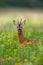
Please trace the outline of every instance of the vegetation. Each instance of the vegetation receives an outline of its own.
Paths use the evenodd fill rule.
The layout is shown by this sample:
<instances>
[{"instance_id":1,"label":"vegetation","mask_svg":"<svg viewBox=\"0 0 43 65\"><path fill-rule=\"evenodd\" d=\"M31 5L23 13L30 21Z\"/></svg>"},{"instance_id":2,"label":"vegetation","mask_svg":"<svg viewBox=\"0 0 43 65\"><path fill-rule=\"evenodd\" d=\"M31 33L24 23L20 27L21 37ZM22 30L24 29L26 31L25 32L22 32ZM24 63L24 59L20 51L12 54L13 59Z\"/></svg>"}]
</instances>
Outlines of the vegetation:
<instances>
[{"instance_id":1,"label":"vegetation","mask_svg":"<svg viewBox=\"0 0 43 65\"><path fill-rule=\"evenodd\" d=\"M33 29L32 31L28 30L28 32L24 27L23 32L24 36L28 38L32 38L30 39L34 38L39 39L39 43L35 44L37 45L32 45L32 43L27 43L27 45L25 48L24 46L19 44L17 30L16 32L14 28L14 31L7 31L3 30L5 31L1 30L0 31L0 65L43 65L43 31L40 31L40 32L36 30Z\"/></svg>"},{"instance_id":2,"label":"vegetation","mask_svg":"<svg viewBox=\"0 0 43 65\"><path fill-rule=\"evenodd\" d=\"M0 5L1 7L5 6L3 7L10 6L18 6L21 7L19 6L26 7L43 7L43 0L0 0Z\"/></svg>"}]
</instances>

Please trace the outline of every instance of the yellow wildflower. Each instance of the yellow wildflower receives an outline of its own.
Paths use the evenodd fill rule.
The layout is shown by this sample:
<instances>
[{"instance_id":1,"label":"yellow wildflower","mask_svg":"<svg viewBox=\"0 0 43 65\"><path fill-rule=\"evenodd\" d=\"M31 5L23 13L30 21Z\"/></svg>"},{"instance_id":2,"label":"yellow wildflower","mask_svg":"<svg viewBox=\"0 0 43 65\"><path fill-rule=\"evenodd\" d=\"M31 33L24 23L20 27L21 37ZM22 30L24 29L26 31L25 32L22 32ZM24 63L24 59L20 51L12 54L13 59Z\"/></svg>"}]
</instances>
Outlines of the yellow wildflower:
<instances>
[{"instance_id":1,"label":"yellow wildflower","mask_svg":"<svg viewBox=\"0 0 43 65\"><path fill-rule=\"evenodd\" d=\"M16 60L20 61L21 59L19 57L15 57Z\"/></svg>"},{"instance_id":2,"label":"yellow wildflower","mask_svg":"<svg viewBox=\"0 0 43 65\"><path fill-rule=\"evenodd\" d=\"M35 56L31 59L35 60L37 58Z\"/></svg>"},{"instance_id":3,"label":"yellow wildflower","mask_svg":"<svg viewBox=\"0 0 43 65\"><path fill-rule=\"evenodd\" d=\"M6 43L8 42L4 43L7 45L11 45L12 43L13 42Z\"/></svg>"},{"instance_id":4,"label":"yellow wildflower","mask_svg":"<svg viewBox=\"0 0 43 65\"><path fill-rule=\"evenodd\" d=\"M28 62L28 59L24 59L24 62Z\"/></svg>"},{"instance_id":5,"label":"yellow wildflower","mask_svg":"<svg viewBox=\"0 0 43 65\"><path fill-rule=\"evenodd\" d=\"M15 44L17 41L14 41Z\"/></svg>"},{"instance_id":6,"label":"yellow wildflower","mask_svg":"<svg viewBox=\"0 0 43 65\"><path fill-rule=\"evenodd\" d=\"M12 57L9 56L7 59L10 60L12 60Z\"/></svg>"},{"instance_id":7,"label":"yellow wildflower","mask_svg":"<svg viewBox=\"0 0 43 65\"><path fill-rule=\"evenodd\" d=\"M9 42L10 42L9 38L8 41Z\"/></svg>"},{"instance_id":8,"label":"yellow wildflower","mask_svg":"<svg viewBox=\"0 0 43 65\"><path fill-rule=\"evenodd\" d=\"M11 46L12 42L11 40L10 40L8 40L8 44L10 44Z\"/></svg>"},{"instance_id":9,"label":"yellow wildflower","mask_svg":"<svg viewBox=\"0 0 43 65\"><path fill-rule=\"evenodd\" d=\"M1 41L3 39L1 38L0 38Z\"/></svg>"},{"instance_id":10,"label":"yellow wildflower","mask_svg":"<svg viewBox=\"0 0 43 65\"><path fill-rule=\"evenodd\" d=\"M5 36L3 36L2 38L4 41L5 37Z\"/></svg>"},{"instance_id":11,"label":"yellow wildflower","mask_svg":"<svg viewBox=\"0 0 43 65\"><path fill-rule=\"evenodd\" d=\"M12 60L17 60L15 61L20 62L22 60L18 57L16 57Z\"/></svg>"},{"instance_id":12,"label":"yellow wildflower","mask_svg":"<svg viewBox=\"0 0 43 65\"><path fill-rule=\"evenodd\" d=\"M1 46L3 49L5 45L3 44L1 44Z\"/></svg>"},{"instance_id":13,"label":"yellow wildflower","mask_svg":"<svg viewBox=\"0 0 43 65\"><path fill-rule=\"evenodd\" d=\"M6 33L7 32L2 33L5 35Z\"/></svg>"},{"instance_id":14,"label":"yellow wildflower","mask_svg":"<svg viewBox=\"0 0 43 65\"><path fill-rule=\"evenodd\" d=\"M19 63L15 63L15 65L22 65L22 63L20 61Z\"/></svg>"},{"instance_id":15,"label":"yellow wildflower","mask_svg":"<svg viewBox=\"0 0 43 65\"><path fill-rule=\"evenodd\" d=\"M17 49L14 49L14 51L17 51Z\"/></svg>"},{"instance_id":16,"label":"yellow wildflower","mask_svg":"<svg viewBox=\"0 0 43 65\"><path fill-rule=\"evenodd\" d=\"M11 45L12 43L10 40L9 44Z\"/></svg>"},{"instance_id":17,"label":"yellow wildflower","mask_svg":"<svg viewBox=\"0 0 43 65\"><path fill-rule=\"evenodd\" d=\"M32 42L27 42L27 46L28 45L32 44Z\"/></svg>"}]
</instances>

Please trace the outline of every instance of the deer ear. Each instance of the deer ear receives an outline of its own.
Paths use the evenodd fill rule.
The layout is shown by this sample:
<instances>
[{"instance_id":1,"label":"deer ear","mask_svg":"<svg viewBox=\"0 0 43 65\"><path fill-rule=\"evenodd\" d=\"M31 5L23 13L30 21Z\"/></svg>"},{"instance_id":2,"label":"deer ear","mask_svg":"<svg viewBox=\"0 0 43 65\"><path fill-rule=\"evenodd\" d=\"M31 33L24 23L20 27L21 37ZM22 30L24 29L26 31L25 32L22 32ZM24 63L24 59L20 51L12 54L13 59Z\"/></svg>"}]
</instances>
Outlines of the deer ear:
<instances>
[{"instance_id":1,"label":"deer ear","mask_svg":"<svg viewBox=\"0 0 43 65\"><path fill-rule=\"evenodd\" d=\"M15 20L13 20L14 26L15 24Z\"/></svg>"}]
</instances>

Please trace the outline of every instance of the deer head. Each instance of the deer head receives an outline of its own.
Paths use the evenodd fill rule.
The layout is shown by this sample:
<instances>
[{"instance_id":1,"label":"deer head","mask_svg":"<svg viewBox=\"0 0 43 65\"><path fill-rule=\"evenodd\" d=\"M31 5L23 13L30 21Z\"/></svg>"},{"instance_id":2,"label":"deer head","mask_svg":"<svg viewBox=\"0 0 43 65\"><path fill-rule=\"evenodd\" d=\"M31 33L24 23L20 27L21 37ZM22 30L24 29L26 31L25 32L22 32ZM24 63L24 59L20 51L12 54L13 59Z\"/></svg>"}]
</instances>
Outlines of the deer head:
<instances>
[{"instance_id":1,"label":"deer head","mask_svg":"<svg viewBox=\"0 0 43 65\"><path fill-rule=\"evenodd\" d=\"M16 24L16 20L13 20L14 25L16 25L17 29L18 30L22 30L23 24L25 24L26 20L21 21L23 20L21 19L19 23L18 19Z\"/></svg>"}]
</instances>

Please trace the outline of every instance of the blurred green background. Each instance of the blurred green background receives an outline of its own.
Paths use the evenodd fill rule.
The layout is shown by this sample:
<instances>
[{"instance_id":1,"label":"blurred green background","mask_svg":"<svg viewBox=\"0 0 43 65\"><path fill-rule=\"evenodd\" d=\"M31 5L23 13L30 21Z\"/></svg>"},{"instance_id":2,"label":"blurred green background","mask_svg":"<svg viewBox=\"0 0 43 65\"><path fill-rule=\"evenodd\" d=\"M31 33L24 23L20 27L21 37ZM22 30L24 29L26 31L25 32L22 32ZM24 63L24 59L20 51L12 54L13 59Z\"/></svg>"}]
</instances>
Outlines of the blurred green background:
<instances>
[{"instance_id":1,"label":"blurred green background","mask_svg":"<svg viewBox=\"0 0 43 65\"><path fill-rule=\"evenodd\" d=\"M0 0L0 7L12 6L16 7L20 6L18 7L39 7L43 8L43 0Z\"/></svg>"}]
</instances>

